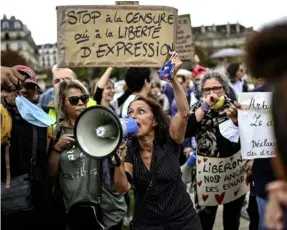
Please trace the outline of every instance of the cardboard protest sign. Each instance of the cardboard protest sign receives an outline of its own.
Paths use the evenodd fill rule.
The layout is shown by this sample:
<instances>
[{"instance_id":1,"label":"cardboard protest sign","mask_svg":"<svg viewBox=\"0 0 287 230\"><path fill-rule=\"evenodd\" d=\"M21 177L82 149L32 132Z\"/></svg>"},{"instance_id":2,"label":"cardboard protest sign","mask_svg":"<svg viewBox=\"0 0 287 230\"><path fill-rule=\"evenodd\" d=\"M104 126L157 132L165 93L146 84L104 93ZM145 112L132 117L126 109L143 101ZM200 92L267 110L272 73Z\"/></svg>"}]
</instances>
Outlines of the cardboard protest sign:
<instances>
[{"instance_id":1,"label":"cardboard protest sign","mask_svg":"<svg viewBox=\"0 0 287 230\"><path fill-rule=\"evenodd\" d=\"M248 187L245 181L245 174L247 163L242 157L240 152L239 152L230 157L224 158L204 157L197 154L197 165L196 184L197 188L198 200L200 206L215 206L223 204L228 203L238 198L247 193Z\"/></svg>"},{"instance_id":2,"label":"cardboard protest sign","mask_svg":"<svg viewBox=\"0 0 287 230\"><path fill-rule=\"evenodd\" d=\"M191 23L190 16L189 14L185 15L180 15L178 16L177 25L177 37L176 50L181 60L186 60L190 61L193 60L194 52L194 47L193 40Z\"/></svg>"},{"instance_id":3,"label":"cardboard protest sign","mask_svg":"<svg viewBox=\"0 0 287 230\"><path fill-rule=\"evenodd\" d=\"M159 6L154 6L119 5L115 6L57 6L58 30L57 46L58 50L58 66L83 67L98 67L102 66L127 67L134 66L139 67L143 66L152 67L161 67L169 51L174 49L176 44L176 31L177 9L169 7Z\"/></svg>"},{"instance_id":4,"label":"cardboard protest sign","mask_svg":"<svg viewBox=\"0 0 287 230\"><path fill-rule=\"evenodd\" d=\"M273 123L271 115L271 101L272 93L255 92L253 93L241 93L239 97L239 103L243 106L243 110L238 111L238 121L240 133L241 146L241 150L243 158L246 159L267 158L275 156L274 148L276 144L273 131Z\"/></svg>"}]
</instances>

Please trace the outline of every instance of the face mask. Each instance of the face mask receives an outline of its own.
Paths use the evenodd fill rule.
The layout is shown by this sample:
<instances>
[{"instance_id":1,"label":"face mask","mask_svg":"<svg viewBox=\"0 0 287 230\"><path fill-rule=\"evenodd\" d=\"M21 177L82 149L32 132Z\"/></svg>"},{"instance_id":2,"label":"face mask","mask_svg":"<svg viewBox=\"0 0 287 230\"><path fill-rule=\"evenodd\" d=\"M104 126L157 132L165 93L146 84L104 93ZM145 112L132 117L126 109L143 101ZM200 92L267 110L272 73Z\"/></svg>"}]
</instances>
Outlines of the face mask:
<instances>
[{"instance_id":1,"label":"face mask","mask_svg":"<svg viewBox=\"0 0 287 230\"><path fill-rule=\"evenodd\" d=\"M17 96L16 99L16 105L21 116L21 117L29 123L39 127L48 127L54 124L55 124L56 121L54 120L46 113L40 108L34 104L32 103L24 97L22 96Z\"/></svg>"},{"instance_id":2,"label":"face mask","mask_svg":"<svg viewBox=\"0 0 287 230\"><path fill-rule=\"evenodd\" d=\"M225 97L223 96L221 96L218 101L214 105L210 107L212 110L218 110L223 106L225 101Z\"/></svg>"}]
</instances>

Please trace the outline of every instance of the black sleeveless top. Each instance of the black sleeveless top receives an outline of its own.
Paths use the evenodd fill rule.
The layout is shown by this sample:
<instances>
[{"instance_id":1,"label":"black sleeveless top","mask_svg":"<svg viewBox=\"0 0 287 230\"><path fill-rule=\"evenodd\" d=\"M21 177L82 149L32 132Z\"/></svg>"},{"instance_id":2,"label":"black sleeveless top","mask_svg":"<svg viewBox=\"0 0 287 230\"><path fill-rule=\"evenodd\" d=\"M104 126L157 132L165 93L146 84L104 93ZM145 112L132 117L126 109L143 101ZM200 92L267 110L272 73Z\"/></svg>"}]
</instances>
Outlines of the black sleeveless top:
<instances>
[{"instance_id":1,"label":"black sleeveless top","mask_svg":"<svg viewBox=\"0 0 287 230\"><path fill-rule=\"evenodd\" d=\"M131 163L133 166L133 180L135 188L136 206L135 218L137 229L201 229L199 219L195 211L190 197L186 190L186 185L182 182L179 161L180 150L181 146L176 143L169 136L163 144L161 144L154 140L154 149L150 171L145 165L141 157L140 152L139 144L136 139L129 143L125 161ZM142 204L147 189L151 179L153 169L155 174L153 184L146 197L144 204Z\"/></svg>"}]
</instances>

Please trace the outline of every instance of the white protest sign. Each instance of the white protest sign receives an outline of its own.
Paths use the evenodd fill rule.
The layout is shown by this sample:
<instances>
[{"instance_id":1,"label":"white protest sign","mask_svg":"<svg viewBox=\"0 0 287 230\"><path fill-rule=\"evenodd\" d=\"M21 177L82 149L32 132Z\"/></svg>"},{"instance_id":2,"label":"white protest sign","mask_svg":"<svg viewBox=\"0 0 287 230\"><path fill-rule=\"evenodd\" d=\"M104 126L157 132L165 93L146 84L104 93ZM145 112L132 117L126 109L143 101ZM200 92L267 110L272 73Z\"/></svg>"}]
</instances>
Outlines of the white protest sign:
<instances>
[{"instance_id":1,"label":"white protest sign","mask_svg":"<svg viewBox=\"0 0 287 230\"><path fill-rule=\"evenodd\" d=\"M267 158L275 156L274 150L275 142L273 131L273 123L271 115L271 99L272 93L266 92L258 92L254 93L244 93L240 94L239 99L239 103L243 106L243 110L239 110L238 115L238 121L240 133L241 148L241 152L244 159Z\"/></svg>"},{"instance_id":2,"label":"white protest sign","mask_svg":"<svg viewBox=\"0 0 287 230\"><path fill-rule=\"evenodd\" d=\"M248 187L245 181L245 174L247 163L242 157L240 152L239 152L230 157L224 158L220 158L208 157L197 155L197 172L196 176L197 180L197 184L198 201L200 206L215 206L231 202L236 199L247 193Z\"/></svg>"}]
</instances>

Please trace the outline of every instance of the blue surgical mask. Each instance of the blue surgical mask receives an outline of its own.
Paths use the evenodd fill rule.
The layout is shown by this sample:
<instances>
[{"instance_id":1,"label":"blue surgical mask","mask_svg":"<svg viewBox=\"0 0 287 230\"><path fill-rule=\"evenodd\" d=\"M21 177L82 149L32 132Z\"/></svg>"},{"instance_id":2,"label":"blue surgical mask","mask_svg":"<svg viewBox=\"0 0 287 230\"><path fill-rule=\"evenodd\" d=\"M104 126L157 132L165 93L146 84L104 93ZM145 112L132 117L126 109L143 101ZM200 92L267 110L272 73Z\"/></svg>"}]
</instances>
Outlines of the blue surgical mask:
<instances>
[{"instance_id":1,"label":"blue surgical mask","mask_svg":"<svg viewBox=\"0 0 287 230\"><path fill-rule=\"evenodd\" d=\"M36 105L32 103L24 97L22 96L17 96L16 99L16 105L21 116L21 117L29 123L39 127L48 127L54 124L55 124L56 121L53 119L39 107Z\"/></svg>"}]
</instances>

